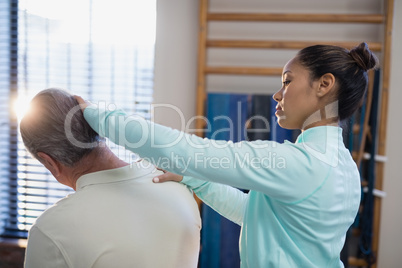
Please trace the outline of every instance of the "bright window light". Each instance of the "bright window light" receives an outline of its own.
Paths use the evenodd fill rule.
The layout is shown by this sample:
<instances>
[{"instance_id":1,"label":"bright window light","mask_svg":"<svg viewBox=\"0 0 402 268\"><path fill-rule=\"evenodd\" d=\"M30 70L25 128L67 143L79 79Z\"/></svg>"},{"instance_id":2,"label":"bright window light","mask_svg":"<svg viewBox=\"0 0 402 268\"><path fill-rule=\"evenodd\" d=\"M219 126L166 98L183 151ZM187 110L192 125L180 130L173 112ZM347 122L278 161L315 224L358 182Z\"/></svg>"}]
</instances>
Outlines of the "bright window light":
<instances>
[{"instance_id":1,"label":"bright window light","mask_svg":"<svg viewBox=\"0 0 402 268\"><path fill-rule=\"evenodd\" d=\"M156 5L155 1L132 0L128 1L124 0L116 0L112 1L106 0L87 1L77 0L62 1L48 0L27 0L19 2L20 8L29 13L58 22L58 29L50 29L60 34L54 37L61 42L70 43L86 43L90 39L93 43L100 44L129 45L139 45L152 44L155 42L156 16ZM87 24L91 20L92 29L82 26ZM92 12L90 13L90 3L92 3ZM87 14L92 14L90 18Z\"/></svg>"}]
</instances>

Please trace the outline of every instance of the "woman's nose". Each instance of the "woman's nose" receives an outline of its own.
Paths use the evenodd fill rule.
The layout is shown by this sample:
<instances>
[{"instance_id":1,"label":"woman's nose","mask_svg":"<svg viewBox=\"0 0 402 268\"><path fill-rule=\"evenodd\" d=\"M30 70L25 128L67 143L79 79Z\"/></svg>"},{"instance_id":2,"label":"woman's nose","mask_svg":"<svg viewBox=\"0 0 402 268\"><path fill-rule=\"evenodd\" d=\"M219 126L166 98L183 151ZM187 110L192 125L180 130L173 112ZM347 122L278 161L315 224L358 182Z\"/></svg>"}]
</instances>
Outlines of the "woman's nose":
<instances>
[{"instance_id":1,"label":"woman's nose","mask_svg":"<svg viewBox=\"0 0 402 268\"><path fill-rule=\"evenodd\" d=\"M280 89L280 90L276 92L273 96L273 99L277 102L281 101L282 97L282 89Z\"/></svg>"}]
</instances>

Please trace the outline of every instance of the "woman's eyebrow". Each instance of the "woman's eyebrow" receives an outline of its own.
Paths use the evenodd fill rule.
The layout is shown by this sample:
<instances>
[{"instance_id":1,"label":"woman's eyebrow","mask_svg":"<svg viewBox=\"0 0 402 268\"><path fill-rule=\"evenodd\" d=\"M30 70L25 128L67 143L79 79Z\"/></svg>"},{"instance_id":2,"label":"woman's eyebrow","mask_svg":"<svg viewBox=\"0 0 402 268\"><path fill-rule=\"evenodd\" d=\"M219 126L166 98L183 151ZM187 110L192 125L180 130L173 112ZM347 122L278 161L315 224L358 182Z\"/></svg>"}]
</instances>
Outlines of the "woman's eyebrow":
<instances>
[{"instance_id":1,"label":"woman's eyebrow","mask_svg":"<svg viewBox=\"0 0 402 268\"><path fill-rule=\"evenodd\" d=\"M282 75L283 76L287 73L291 73L291 71L290 70L286 70Z\"/></svg>"}]
</instances>

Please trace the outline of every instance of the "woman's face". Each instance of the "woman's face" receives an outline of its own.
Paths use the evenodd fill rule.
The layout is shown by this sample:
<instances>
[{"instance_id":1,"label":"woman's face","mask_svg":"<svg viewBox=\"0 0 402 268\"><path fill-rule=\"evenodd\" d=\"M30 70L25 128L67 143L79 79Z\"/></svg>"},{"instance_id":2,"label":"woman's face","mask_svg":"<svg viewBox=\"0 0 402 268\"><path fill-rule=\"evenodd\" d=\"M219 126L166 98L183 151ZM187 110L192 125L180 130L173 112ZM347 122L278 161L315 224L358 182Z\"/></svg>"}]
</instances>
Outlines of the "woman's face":
<instances>
[{"instance_id":1,"label":"woman's face","mask_svg":"<svg viewBox=\"0 0 402 268\"><path fill-rule=\"evenodd\" d=\"M315 89L319 87L319 81L310 81L309 71L304 67L298 63L297 59L294 58L288 62L283 69L282 78L282 88L272 96L276 102L277 101L276 111L275 116L276 114L280 126L287 129L304 129L308 118L318 110L318 99L315 93Z\"/></svg>"}]
</instances>

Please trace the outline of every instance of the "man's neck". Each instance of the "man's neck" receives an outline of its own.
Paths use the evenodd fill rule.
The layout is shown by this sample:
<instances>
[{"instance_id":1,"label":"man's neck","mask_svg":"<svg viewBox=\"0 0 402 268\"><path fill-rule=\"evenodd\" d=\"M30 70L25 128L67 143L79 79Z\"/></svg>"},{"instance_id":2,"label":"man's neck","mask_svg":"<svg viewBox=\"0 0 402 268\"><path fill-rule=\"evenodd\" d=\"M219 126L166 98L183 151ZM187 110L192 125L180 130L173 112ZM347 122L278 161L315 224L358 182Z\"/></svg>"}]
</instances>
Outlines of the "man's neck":
<instances>
[{"instance_id":1,"label":"man's neck","mask_svg":"<svg viewBox=\"0 0 402 268\"><path fill-rule=\"evenodd\" d=\"M120 159L106 146L101 146L94 149L91 153L86 156L85 155L81 161L75 166L69 170L70 176L69 176L72 188L76 191L76 183L79 178L84 175L90 173L112 169L123 167L129 165L129 164L125 162Z\"/></svg>"}]
</instances>

